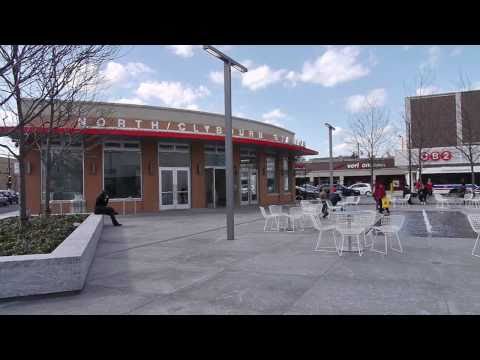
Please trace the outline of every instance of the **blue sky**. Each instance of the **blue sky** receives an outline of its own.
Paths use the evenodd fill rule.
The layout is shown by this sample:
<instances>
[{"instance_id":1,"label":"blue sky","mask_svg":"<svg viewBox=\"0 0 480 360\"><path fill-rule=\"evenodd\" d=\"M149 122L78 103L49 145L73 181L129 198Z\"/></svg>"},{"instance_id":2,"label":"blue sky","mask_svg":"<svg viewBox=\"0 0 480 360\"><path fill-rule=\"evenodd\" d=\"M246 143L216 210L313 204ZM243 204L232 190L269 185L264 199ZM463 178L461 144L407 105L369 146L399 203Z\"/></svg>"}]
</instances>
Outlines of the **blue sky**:
<instances>
[{"instance_id":1,"label":"blue sky","mask_svg":"<svg viewBox=\"0 0 480 360\"><path fill-rule=\"evenodd\" d=\"M269 46L225 45L218 47L230 56L248 67L249 71L243 76L232 69L232 109L234 115L277 124L295 132L298 138L305 140L308 147L317 150L322 157L328 155L328 134L324 123L329 122L339 129L334 136L334 155L350 155L353 149L346 142L350 120L361 110L364 99L371 99L388 109L392 124L400 129L405 96L415 95L419 91L423 94L447 92L459 90L459 73L467 75L473 88L480 88L480 46ZM126 46L122 48L121 57L106 65L102 72L108 81L108 88L100 95L103 100L110 101L195 109L223 114L223 66L220 61L204 52L200 46L184 45L168 46ZM423 89L419 90L416 79L421 71L429 73L429 81Z\"/></svg>"}]
</instances>

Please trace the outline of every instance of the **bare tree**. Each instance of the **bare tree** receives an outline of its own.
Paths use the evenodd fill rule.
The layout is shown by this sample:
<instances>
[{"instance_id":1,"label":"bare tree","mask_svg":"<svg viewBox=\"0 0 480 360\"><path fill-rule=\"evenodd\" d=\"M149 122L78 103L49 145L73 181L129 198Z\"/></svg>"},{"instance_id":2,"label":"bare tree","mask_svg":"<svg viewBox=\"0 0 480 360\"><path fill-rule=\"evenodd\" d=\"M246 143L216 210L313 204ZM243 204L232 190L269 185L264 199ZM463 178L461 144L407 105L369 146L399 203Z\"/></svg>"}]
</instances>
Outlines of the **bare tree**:
<instances>
[{"instance_id":1,"label":"bare tree","mask_svg":"<svg viewBox=\"0 0 480 360\"><path fill-rule=\"evenodd\" d=\"M358 144L359 149L365 153L369 161L371 176L371 184L373 187L373 182L375 163L375 159L378 158L385 153L385 146L391 141L391 134L389 130L389 117L388 112L385 107L380 106L374 101L366 99L363 109L359 114L355 116L350 123L351 143L356 145Z\"/></svg>"},{"instance_id":2,"label":"bare tree","mask_svg":"<svg viewBox=\"0 0 480 360\"><path fill-rule=\"evenodd\" d=\"M471 183L475 185L475 175L474 166L478 164L480 159L480 114L474 111L470 105L471 104L466 103L466 96L462 96L461 102L456 102L456 109L457 113L461 113L462 123L461 132L456 132L456 137L457 139L455 147L469 163L471 174ZM467 92L473 90L471 82L468 76L460 72L459 83L461 90Z\"/></svg>"},{"instance_id":3,"label":"bare tree","mask_svg":"<svg viewBox=\"0 0 480 360\"><path fill-rule=\"evenodd\" d=\"M103 46L89 46L12 45L8 46L0 46L0 107L4 118L9 120L1 135L13 138L18 148L18 152L7 145L0 143L0 147L7 149L19 162L20 188L20 217L21 223L25 223L28 219L26 204L27 199L25 177L26 173L26 155L35 145L35 133L32 125L38 126L39 122L45 123L44 115L46 110L52 108L55 115L55 104L62 103L64 94L68 94L70 89L82 84L88 84L81 81L83 75L95 58L95 54L102 53ZM55 129L54 121L49 122Z\"/></svg>"},{"instance_id":4,"label":"bare tree","mask_svg":"<svg viewBox=\"0 0 480 360\"><path fill-rule=\"evenodd\" d=\"M48 106L40 118L40 122L36 122L35 126L43 131L35 132L34 142L42 154L43 175L44 213L48 216L51 211L50 207L51 189L51 170L58 162L62 162L72 154L72 145L82 141L82 137L79 133L74 131L78 126L78 119L85 116L91 112L96 94L96 90L102 81L99 72L100 67L115 56L117 48L110 46L58 46L52 48L48 59L50 66L46 68L46 72L41 79L48 88L60 90L51 92L57 94L46 99ZM52 158L52 140L56 140L55 157Z\"/></svg>"}]
</instances>

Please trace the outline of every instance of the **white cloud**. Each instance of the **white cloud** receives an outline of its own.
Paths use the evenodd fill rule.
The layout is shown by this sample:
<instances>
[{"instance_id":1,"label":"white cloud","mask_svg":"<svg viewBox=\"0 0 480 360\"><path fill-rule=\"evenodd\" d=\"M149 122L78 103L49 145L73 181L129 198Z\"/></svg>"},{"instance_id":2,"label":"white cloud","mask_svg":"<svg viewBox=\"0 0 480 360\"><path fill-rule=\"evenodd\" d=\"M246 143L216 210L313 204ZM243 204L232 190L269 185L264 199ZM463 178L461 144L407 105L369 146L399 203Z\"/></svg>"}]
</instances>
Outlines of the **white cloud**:
<instances>
[{"instance_id":1,"label":"white cloud","mask_svg":"<svg viewBox=\"0 0 480 360\"><path fill-rule=\"evenodd\" d=\"M335 156L342 155L346 156L352 154L352 149L351 145L346 142L342 142L332 147L332 151L333 151Z\"/></svg>"},{"instance_id":2,"label":"white cloud","mask_svg":"<svg viewBox=\"0 0 480 360\"><path fill-rule=\"evenodd\" d=\"M199 48L201 46L199 45L168 45L167 48L177 55L184 58L188 58L193 56L195 48Z\"/></svg>"},{"instance_id":3,"label":"white cloud","mask_svg":"<svg viewBox=\"0 0 480 360\"><path fill-rule=\"evenodd\" d=\"M223 84L224 82L224 76L223 72L219 71L212 71L211 73L210 71L209 77L211 81L217 84Z\"/></svg>"},{"instance_id":4,"label":"white cloud","mask_svg":"<svg viewBox=\"0 0 480 360\"><path fill-rule=\"evenodd\" d=\"M375 89L371 91L365 95L359 94L351 96L347 99L346 104L346 108L349 112L354 113L360 112L364 110L367 105L371 105L379 107L384 105L387 97L387 93L385 89L379 88L380 89Z\"/></svg>"},{"instance_id":5,"label":"white cloud","mask_svg":"<svg viewBox=\"0 0 480 360\"><path fill-rule=\"evenodd\" d=\"M255 68L242 75L242 85L248 88L253 91L266 87L282 80L286 72L287 71L283 69L279 70L275 70L271 69L268 65L262 65Z\"/></svg>"},{"instance_id":6,"label":"white cloud","mask_svg":"<svg viewBox=\"0 0 480 360\"><path fill-rule=\"evenodd\" d=\"M281 119L285 119L287 115L277 108L269 112L262 114L262 118L264 122L270 124L278 126L284 126L277 120Z\"/></svg>"},{"instance_id":7,"label":"white cloud","mask_svg":"<svg viewBox=\"0 0 480 360\"><path fill-rule=\"evenodd\" d=\"M420 68L434 68L438 66L439 61L441 53L441 48L438 46L433 46L428 48L428 59L420 64Z\"/></svg>"},{"instance_id":8,"label":"white cloud","mask_svg":"<svg viewBox=\"0 0 480 360\"><path fill-rule=\"evenodd\" d=\"M472 86L472 90L480 90L480 81L473 83Z\"/></svg>"},{"instance_id":9,"label":"white cloud","mask_svg":"<svg viewBox=\"0 0 480 360\"><path fill-rule=\"evenodd\" d=\"M186 106L186 109L193 110L199 110L199 106L195 104L190 104Z\"/></svg>"},{"instance_id":10,"label":"white cloud","mask_svg":"<svg viewBox=\"0 0 480 360\"><path fill-rule=\"evenodd\" d=\"M419 96L429 95L442 92L441 91L441 89L436 86L432 85L430 86L426 86L422 88L417 88L416 91L416 95Z\"/></svg>"},{"instance_id":11,"label":"white cloud","mask_svg":"<svg viewBox=\"0 0 480 360\"><path fill-rule=\"evenodd\" d=\"M110 102L118 103L129 104L143 105L146 103L137 97L133 97L135 98L126 98L114 99Z\"/></svg>"},{"instance_id":12,"label":"white cloud","mask_svg":"<svg viewBox=\"0 0 480 360\"><path fill-rule=\"evenodd\" d=\"M410 45L405 45L402 47L404 51L408 51L411 47Z\"/></svg>"},{"instance_id":13,"label":"white cloud","mask_svg":"<svg viewBox=\"0 0 480 360\"><path fill-rule=\"evenodd\" d=\"M450 56L456 56L460 55L463 51L463 47L456 47L451 51Z\"/></svg>"},{"instance_id":14,"label":"white cloud","mask_svg":"<svg viewBox=\"0 0 480 360\"><path fill-rule=\"evenodd\" d=\"M370 70L368 67L358 62L358 58L361 52L359 46L347 46L342 48L332 47L327 47L327 51L312 62L308 61L304 63L303 68L301 73L289 72L286 77L289 80L294 84L298 81L319 84L326 87L331 87L346 82L354 80L369 74ZM370 62L376 60L371 57Z\"/></svg>"},{"instance_id":15,"label":"white cloud","mask_svg":"<svg viewBox=\"0 0 480 360\"><path fill-rule=\"evenodd\" d=\"M165 47L168 49L176 55L177 55L184 58L188 58L193 57L196 51L202 49L202 45L169 45ZM234 47L235 46L229 45L212 45L216 48L222 52L226 52L231 51Z\"/></svg>"},{"instance_id":16,"label":"white cloud","mask_svg":"<svg viewBox=\"0 0 480 360\"><path fill-rule=\"evenodd\" d=\"M184 85L179 82L172 82L164 81L160 82L154 81L142 82L136 90L136 95L142 100L147 102L153 100L159 100L164 105L174 107L182 107L186 108L196 106L194 103L197 100L210 95L210 91L204 86L200 86L196 88Z\"/></svg>"},{"instance_id":17,"label":"white cloud","mask_svg":"<svg viewBox=\"0 0 480 360\"><path fill-rule=\"evenodd\" d=\"M102 71L100 73L101 76L106 83L111 85L118 84L126 82L132 78L137 76L143 73L148 73L155 72L151 68L144 64L140 62L130 62L124 65L123 64L111 61L112 62L107 63L106 68Z\"/></svg>"}]
</instances>

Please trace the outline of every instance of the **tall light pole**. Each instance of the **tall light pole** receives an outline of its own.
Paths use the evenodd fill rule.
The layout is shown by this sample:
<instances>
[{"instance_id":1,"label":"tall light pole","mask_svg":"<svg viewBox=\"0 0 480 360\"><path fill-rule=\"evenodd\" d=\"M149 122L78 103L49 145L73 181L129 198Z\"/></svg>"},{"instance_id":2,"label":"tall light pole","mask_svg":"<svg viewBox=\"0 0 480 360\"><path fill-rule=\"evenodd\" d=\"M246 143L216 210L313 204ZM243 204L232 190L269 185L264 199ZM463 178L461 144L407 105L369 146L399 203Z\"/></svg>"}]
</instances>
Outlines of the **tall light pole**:
<instances>
[{"instance_id":1,"label":"tall light pole","mask_svg":"<svg viewBox=\"0 0 480 360\"><path fill-rule=\"evenodd\" d=\"M333 126L328 123L325 123L325 126L327 126L329 130L329 155L330 159L329 160L330 180L330 193L332 193L333 189L333 157L332 152L333 154L332 147L332 131L336 130L335 129Z\"/></svg>"},{"instance_id":2,"label":"tall light pole","mask_svg":"<svg viewBox=\"0 0 480 360\"><path fill-rule=\"evenodd\" d=\"M221 52L217 49L209 45L204 45L202 49L224 62L224 90L225 112L225 151L226 173L226 211L227 233L227 240L234 240L234 202L235 198L234 193L234 178L233 155L232 128L231 97L231 67L243 73L248 72L247 68L242 65Z\"/></svg>"}]
</instances>

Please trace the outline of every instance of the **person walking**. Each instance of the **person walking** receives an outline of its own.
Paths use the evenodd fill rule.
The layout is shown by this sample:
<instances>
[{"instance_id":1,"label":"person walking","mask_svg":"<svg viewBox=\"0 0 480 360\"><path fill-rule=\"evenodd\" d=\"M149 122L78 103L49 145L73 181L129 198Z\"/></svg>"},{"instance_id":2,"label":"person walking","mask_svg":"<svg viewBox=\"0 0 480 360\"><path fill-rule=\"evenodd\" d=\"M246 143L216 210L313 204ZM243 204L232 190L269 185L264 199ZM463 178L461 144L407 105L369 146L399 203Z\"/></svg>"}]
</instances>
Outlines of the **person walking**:
<instances>
[{"instance_id":1,"label":"person walking","mask_svg":"<svg viewBox=\"0 0 480 360\"><path fill-rule=\"evenodd\" d=\"M432 196L433 194L433 184L431 180L431 178L428 178L427 184L426 185L426 189L428 196Z\"/></svg>"},{"instance_id":2,"label":"person walking","mask_svg":"<svg viewBox=\"0 0 480 360\"><path fill-rule=\"evenodd\" d=\"M105 215L109 215L114 226L120 226L123 224L120 224L114 216L119 214L111 207L106 206L108 205L109 197L105 190L103 190L99 195L96 200L94 213L97 214Z\"/></svg>"},{"instance_id":3,"label":"person walking","mask_svg":"<svg viewBox=\"0 0 480 360\"><path fill-rule=\"evenodd\" d=\"M382 202L382 198L386 196L385 188L383 184L383 183L376 182L375 184L374 197L377 204L377 208L381 214L382 212L383 214Z\"/></svg>"},{"instance_id":4,"label":"person walking","mask_svg":"<svg viewBox=\"0 0 480 360\"><path fill-rule=\"evenodd\" d=\"M418 194L419 200L422 205L424 205L426 204L426 200L427 192L426 188L422 182L420 180L419 185Z\"/></svg>"},{"instance_id":5,"label":"person walking","mask_svg":"<svg viewBox=\"0 0 480 360\"><path fill-rule=\"evenodd\" d=\"M322 209L323 218L325 218L329 215L328 211L328 207L326 201L328 198L327 192L323 189L322 190L319 195L319 197L322 203L323 204Z\"/></svg>"}]
</instances>

